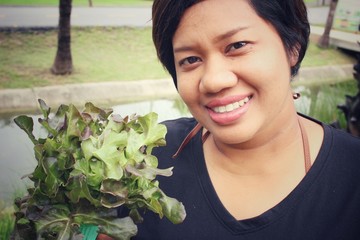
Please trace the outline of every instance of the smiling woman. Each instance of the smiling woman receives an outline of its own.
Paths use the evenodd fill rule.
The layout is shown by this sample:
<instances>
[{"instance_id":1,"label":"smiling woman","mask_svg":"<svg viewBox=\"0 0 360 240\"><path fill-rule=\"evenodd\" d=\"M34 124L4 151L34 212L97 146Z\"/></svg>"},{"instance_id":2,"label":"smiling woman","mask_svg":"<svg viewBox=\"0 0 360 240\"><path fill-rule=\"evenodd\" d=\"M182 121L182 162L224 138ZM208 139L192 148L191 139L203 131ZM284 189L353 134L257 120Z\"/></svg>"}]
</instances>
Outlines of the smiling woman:
<instances>
[{"instance_id":1,"label":"smiling woman","mask_svg":"<svg viewBox=\"0 0 360 240\"><path fill-rule=\"evenodd\" d=\"M240 136L244 141L251 138L256 131L263 132L261 139L266 139L265 136L272 136L262 127L257 130L256 121L267 122L266 127L273 128L270 124L275 117L287 113L283 109L295 110L283 105L293 103L285 100L293 95L290 86L290 69L296 64L298 57L294 54L288 55L283 46L282 40L273 27L269 27L255 12L251 6L245 2L232 1L245 11L239 16L237 8L230 8L226 5L218 6L218 2L212 1L205 3L200 3L193 6L192 11L186 11L173 38L174 55L177 81L179 92L195 118L215 136L223 141L229 141L225 138L232 138L233 133L238 131L242 132ZM240 102L245 103L241 108L237 108L230 111L216 111L220 109L229 108ZM212 19L218 19L217 24L205 24ZM227 12L227 18L221 17L223 10ZM239 121L243 124L233 124ZM196 59L195 63L189 59ZM233 142L238 140L228 139ZM197 11L201 14L193 14ZM271 79L278 79L272 82Z\"/></svg>"}]
</instances>

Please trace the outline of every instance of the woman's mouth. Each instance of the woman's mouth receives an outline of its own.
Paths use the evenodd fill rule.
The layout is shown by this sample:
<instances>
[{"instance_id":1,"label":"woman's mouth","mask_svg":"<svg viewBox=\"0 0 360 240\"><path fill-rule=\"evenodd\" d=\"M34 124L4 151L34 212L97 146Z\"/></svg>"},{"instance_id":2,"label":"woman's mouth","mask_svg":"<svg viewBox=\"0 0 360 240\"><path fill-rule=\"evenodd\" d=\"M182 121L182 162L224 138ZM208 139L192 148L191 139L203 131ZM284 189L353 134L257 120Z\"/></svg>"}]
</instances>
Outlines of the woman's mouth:
<instances>
[{"instance_id":1,"label":"woman's mouth","mask_svg":"<svg viewBox=\"0 0 360 240\"><path fill-rule=\"evenodd\" d=\"M233 101L229 103L229 99L225 100L220 100L214 101L208 106L207 106L209 114L209 115L213 121L221 125L226 125L234 123L234 121L238 120L240 118L248 111L252 96L248 96L244 98L241 98L243 99L237 101Z\"/></svg>"},{"instance_id":2,"label":"woman's mouth","mask_svg":"<svg viewBox=\"0 0 360 240\"><path fill-rule=\"evenodd\" d=\"M219 113L225 113L230 112L239 108L243 107L251 98L252 97L247 97L239 101L222 106L218 106L213 108L211 108L214 112Z\"/></svg>"}]
</instances>

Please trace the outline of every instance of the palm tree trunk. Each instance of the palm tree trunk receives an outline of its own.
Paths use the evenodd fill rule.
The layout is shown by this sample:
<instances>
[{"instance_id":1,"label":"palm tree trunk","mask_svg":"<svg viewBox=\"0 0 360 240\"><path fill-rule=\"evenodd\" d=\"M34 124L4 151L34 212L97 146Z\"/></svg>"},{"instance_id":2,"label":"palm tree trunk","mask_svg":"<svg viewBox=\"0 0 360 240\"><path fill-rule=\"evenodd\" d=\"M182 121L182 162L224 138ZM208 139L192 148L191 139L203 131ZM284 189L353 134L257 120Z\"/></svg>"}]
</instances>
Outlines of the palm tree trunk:
<instances>
[{"instance_id":1,"label":"palm tree trunk","mask_svg":"<svg viewBox=\"0 0 360 240\"><path fill-rule=\"evenodd\" d=\"M338 1L339 0L332 0L330 4L330 8L327 20L324 31L323 35L320 38L318 42L318 46L322 48L328 48L330 43L330 32L333 24L333 20L335 15L336 8Z\"/></svg>"},{"instance_id":2,"label":"palm tree trunk","mask_svg":"<svg viewBox=\"0 0 360 240\"><path fill-rule=\"evenodd\" d=\"M70 74L73 70L71 50L71 24L70 24L72 4L72 0L60 0L59 9L60 17L59 17L58 40L57 54L56 55L55 60L51 69L52 73L57 75Z\"/></svg>"}]
</instances>

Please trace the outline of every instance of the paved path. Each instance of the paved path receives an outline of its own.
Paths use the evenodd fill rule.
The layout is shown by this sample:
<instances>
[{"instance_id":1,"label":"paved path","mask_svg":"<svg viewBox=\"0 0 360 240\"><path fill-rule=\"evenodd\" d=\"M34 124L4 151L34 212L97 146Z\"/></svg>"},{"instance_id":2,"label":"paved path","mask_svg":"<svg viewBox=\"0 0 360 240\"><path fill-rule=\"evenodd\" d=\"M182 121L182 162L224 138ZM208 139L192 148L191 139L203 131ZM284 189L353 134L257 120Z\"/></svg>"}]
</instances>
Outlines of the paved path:
<instances>
[{"instance_id":1,"label":"paved path","mask_svg":"<svg viewBox=\"0 0 360 240\"><path fill-rule=\"evenodd\" d=\"M329 7L327 6L323 7L316 7L308 8L308 17L310 24L317 25L321 24L325 24L326 22L329 10Z\"/></svg>"},{"instance_id":2,"label":"paved path","mask_svg":"<svg viewBox=\"0 0 360 240\"><path fill-rule=\"evenodd\" d=\"M151 7L145 7L131 8L129 7L73 7L72 9L71 22L72 26L134 26L138 27L151 26ZM56 27L58 23L59 12L58 8L52 7L10 7L0 6L0 27Z\"/></svg>"},{"instance_id":3,"label":"paved path","mask_svg":"<svg viewBox=\"0 0 360 240\"><path fill-rule=\"evenodd\" d=\"M360 45L357 43L360 42L360 34L355 34L347 32L340 31L332 29L330 32L330 45L331 45L350 50L360 52ZM324 29L323 27L315 26L311 26L311 30L312 36L319 37L323 35Z\"/></svg>"}]
</instances>

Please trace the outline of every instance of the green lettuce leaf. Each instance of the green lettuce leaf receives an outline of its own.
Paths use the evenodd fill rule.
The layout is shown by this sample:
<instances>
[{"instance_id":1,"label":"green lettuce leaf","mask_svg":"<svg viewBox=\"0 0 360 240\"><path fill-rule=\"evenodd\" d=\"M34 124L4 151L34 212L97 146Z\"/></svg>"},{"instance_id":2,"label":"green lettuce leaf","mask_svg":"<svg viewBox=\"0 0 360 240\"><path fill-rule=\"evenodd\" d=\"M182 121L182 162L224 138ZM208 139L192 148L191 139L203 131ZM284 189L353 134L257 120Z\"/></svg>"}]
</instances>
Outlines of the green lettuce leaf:
<instances>
[{"instance_id":1,"label":"green lettuce leaf","mask_svg":"<svg viewBox=\"0 0 360 240\"><path fill-rule=\"evenodd\" d=\"M18 116L14 122L24 131L34 144L34 153L37 165L32 173L26 176L33 182L33 186L28 188L28 194L15 203L17 207L15 230L13 235L19 238L36 233L38 239L82 239L80 226L87 224L99 227L99 231L117 239L129 239L137 234L137 228L134 222L139 223L143 220L139 209L152 211L158 214L160 218L166 216L172 223L179 223L183 221L186 215L184 206L177 200L166 195L160 188L157 176L171 177L173 168L163 169L158 169L158 159L151 153L153 148L165 145L166 126L158 123L157 113L150 113L144 116L134 115L123 117L117 114L113 114L111 109L101 109L90 103L86 103L83 111L78 110L74 105L61 105L53 116L50 109L43 100L39 100L40 108L44 118L39 118L39 122L47 133L47 137L36 139L33 133L34 124L32 118L27 116ZM129 217L119 219L115 213L118 206L127 207L130 211Z\"/></svg>"}]
</instances>

